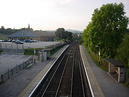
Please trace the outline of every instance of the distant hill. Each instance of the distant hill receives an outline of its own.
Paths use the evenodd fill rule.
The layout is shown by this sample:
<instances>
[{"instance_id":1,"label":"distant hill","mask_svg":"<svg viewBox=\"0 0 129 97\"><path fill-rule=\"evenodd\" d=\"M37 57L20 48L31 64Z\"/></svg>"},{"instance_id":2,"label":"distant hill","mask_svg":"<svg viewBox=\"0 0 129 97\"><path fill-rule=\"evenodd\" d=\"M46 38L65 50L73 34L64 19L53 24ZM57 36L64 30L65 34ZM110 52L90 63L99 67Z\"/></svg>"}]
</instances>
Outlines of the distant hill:
<instances>
[{"instance_id":1,"label":"distant hill","mask_svg":"<svg viewBox=\"0 0 129 97\"><path fill-rule=\"evenodd\" d=\"M67 29L65 30L71 32L76 33L82 33L82 31L71 29Z\"/></svg>"}]
</instances>

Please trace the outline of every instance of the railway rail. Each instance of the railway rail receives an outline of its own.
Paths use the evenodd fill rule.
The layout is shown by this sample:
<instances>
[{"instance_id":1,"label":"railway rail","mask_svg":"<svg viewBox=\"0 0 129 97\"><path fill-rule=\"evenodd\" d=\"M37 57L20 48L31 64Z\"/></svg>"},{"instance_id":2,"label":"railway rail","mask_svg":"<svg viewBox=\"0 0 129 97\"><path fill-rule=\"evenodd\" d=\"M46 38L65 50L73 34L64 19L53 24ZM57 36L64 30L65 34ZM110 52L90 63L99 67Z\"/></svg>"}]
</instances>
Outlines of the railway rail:
<instances>
[{"instance_id":1,"label":"railway rail","mask_svg":"<svg viewBox=\"0 0 129 97\"><path fill-rule=\"evenodd\" d=\"M82 62L80 54L79 45L77 44L71 44L69 47L57 61L53 67L48 73L45 78L44 78L40 84L30 97L92 97L91 94L89 87L89 85L87 79Z\"/></svg>"}]
</instances>

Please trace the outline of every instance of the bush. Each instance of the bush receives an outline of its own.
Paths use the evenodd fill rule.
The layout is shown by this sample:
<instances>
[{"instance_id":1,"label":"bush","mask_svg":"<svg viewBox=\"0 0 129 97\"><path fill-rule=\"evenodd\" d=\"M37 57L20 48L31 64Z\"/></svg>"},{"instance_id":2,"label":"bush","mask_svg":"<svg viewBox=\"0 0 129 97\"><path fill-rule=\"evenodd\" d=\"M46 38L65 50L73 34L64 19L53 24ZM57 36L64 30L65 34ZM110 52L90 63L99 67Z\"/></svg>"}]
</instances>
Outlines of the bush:
<instances>
[{"instance_id":1,"label":"bush","mask_svg":"<svg viewBox=\"0 0 129 97\"><path fill-rule=\"evenodd\" d=\"M93 15L92 13L92 18L90 23L88 25L84 31L83 36L84 42L87 47L91 47L90 48L93 52L97 53L101 52L101 56L104 58L114 58L116 54L117 49L120 43L122 42L123 36L127 30L128 23L128 19L125 15L124 9L124 5L121 3L119 4L115 3L112 3L104 5L101 8L97 9L95 9Z\"/></svg>"},{"instance_id":2,"label":"bush","mask_svg":"<svg viewBox=\"0 0 129 97\"><path fill-rule=\"evenodd\" d=\"M126 34L124 38L122 43L120 45L117 51L117 56L115 57L125 65L125 67L129 67L129 35Z\"/></svg>"},{"instance_id":3,"label":"bush","mask_svg":"<svg viewBox=\"0 0 129 97\"><path fill-rule=\"evenodd\" d=\"M54 54L56 52L65 45L61 45L57 47L52 49L50 52L50 56Z\"/></svg>"},{"instance_id":4,"label":"bush","mask_svg":"<svg viewBox=\"0 0 129 97\"><path fill-rule=\"evenodd\" d=\"M0 54L4 51L0 49Z\"/></svg>"},{"instance_id":5,"label":"bush","mask_svg":"<svg viewBox=\"0 0 129 97\"><path fill-rule=\"evenodd\" d=\"M91 51L89 51L90 54L92 58L95 62L97 66L101 68L102 70L107 71L108 71L108 66L106 62L103 60L105 59L103 59L93 52Z\"/></svg>"},{"instance_id":6,"label":"bush","mask_svg":"<svg viewBox=\"0 0 129 97\"><path fill-rule=\"evenodd\" d=\"M24 49L24 55L34 55L34 49L35 49L36 53L36 55L38 55L38 51L42 49L43 48L28 48L29 49Z\"/></svg>"}]
</instances>

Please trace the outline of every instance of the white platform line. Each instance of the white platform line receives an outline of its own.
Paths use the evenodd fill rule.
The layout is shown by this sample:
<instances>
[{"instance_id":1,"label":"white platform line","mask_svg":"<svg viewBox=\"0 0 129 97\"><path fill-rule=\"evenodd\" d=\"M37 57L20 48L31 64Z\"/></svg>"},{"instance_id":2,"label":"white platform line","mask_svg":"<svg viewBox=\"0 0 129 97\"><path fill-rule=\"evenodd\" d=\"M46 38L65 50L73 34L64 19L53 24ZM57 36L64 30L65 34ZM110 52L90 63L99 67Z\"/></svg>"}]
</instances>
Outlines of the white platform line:
<instances>
[{"instance_id":1,"label":"white platform line","mask_svg":"<svg viewBox=\"0 0 129 97\"><path fill-rule=\"evenodd\" d=\"M51 66L44 75L35 87L32 91L28 97L31 97L34 92L40 84L49 71L53 66L58 59L69 46L69 44L61 53L53 63Z\"/></svg>"},{"instance_id":2,"label":"white platform line","mask_svg":"<svg viewBox=\"0 0 129 97\"><path fill-rule=\"evenodd\" d=\"M89 77L86 66L85 67L84 63L85 65L84 60L82 57L82 54L80 50L81 57L83 62L83 64L86 74L89 86L91 93L92 97L95 97L94 94L91 84L90 79L89 81ZM81 48L81 47L80 46L80 48ZM86 58L86 60L87 60L87 59Z\"/></svg>"}]
</instances>

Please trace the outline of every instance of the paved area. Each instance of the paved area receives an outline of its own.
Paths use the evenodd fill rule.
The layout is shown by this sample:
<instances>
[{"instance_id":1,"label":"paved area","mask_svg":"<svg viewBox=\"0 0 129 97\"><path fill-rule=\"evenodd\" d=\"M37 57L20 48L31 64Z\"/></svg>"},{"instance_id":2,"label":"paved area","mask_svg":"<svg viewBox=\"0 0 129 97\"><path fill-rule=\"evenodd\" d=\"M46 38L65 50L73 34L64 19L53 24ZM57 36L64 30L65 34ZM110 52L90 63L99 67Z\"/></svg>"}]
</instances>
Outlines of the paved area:
<instances>
[{"instance_id":1,"label":"paved area","mask_svg":"<svg viewBox=\"0 0 129 97\"><path fill-rule=\"evenodd\" d=\"M10 70L16 66L26 61L30 56L20 55L11 55L5 54L1 54L0 57L0 75L5 73L9 70Z\"/></svg>"},{"instance_id":2,"label":"paved area","mask_svg":"<svg viewBox=\"0 0 129 97\"><path fill-rule=\"evenodd\" d=\"M53 61L57 58L63 49L65 49L65 47L63 48L53 55L53 56L52 60L47 61L40 63L38 63L32 66L31 68L23 70L13 77L4 83L0 85L0 97L18 97L19 94L23 95L20 97L24 97L24 95L22 94L29 93L29 95L31 91L32 91L39 81L43 76L42 72L43 73L44 71L44 74L46 70L48 70L47 68L52 65Z\"/></svg>"},{"instance_id":3,"label":"paved area","mask_svg":"<svg viewBox=\"0 0 129 97\"><path fill-rule=\"evenodd\" d=\"M55 59L49 62L44 68L45 69L42 69L40 73L36 74L38 75L34 77L34 78L27 86L20 94L18 97L29 97L30 94L35 90L38 85L38 83L39 85L41 81L50 69L54 64L59 57L65 50L68 46L66 46L60 50L55 56L54 54L55 58Z\"/></svg>"},{"instance_id":4,"label":"paved area","mask_svg":"<svg viewBox=\"0 0 129 97\"><path fill-rule=\"evenodd\" d=\"M82 57L85 62L86 67L88 67L87 70L88 71L93 73L94 75L94 77L97 84L98 82L97 87L101 87L99 89L101 90L99 91L103 93L105 97L129 97L129 88L125 87L124 85L117 82L110 77L107 73L107 72L104 71L98 67L96 65L91 58L88 53L86 49L85 50L83 46L81 46L80 49L81 49ZM94 79L90 79L90 77L93 75L89 75L89 77L93 91L95 91L94 94L96 94L96 90L93 90L97 88L93 86L95 86L93 82ZM97 97L101 97L99 96L94 96Z\"/></svg>"},{"instance_id":5,"label":"paved area","mask_svg":"<svg viewBox=\"0 0 129 97\"><path fill-rule=\"evenodd\" d=\"M18 44L11 42L0 42L0 48L7 49L17 49L30 48L43 48L47 46L55 45L61 43L59 42L38 42L30 43Z\"/></svg>"},{"instance_id":6,"label":"paved area","mask_svg":"<svg viewBox=\"0 0 129 97\"><path fill-rule=\"evenodd\" d=\"M41 63L33 65L30 69L23 70L16 75L12 78L7 81L3 84L0 85L0 97L17 97L20 92L26 87L37 74L46 66L47 62L43 63Z\"/></svg>"}]
</instances>

